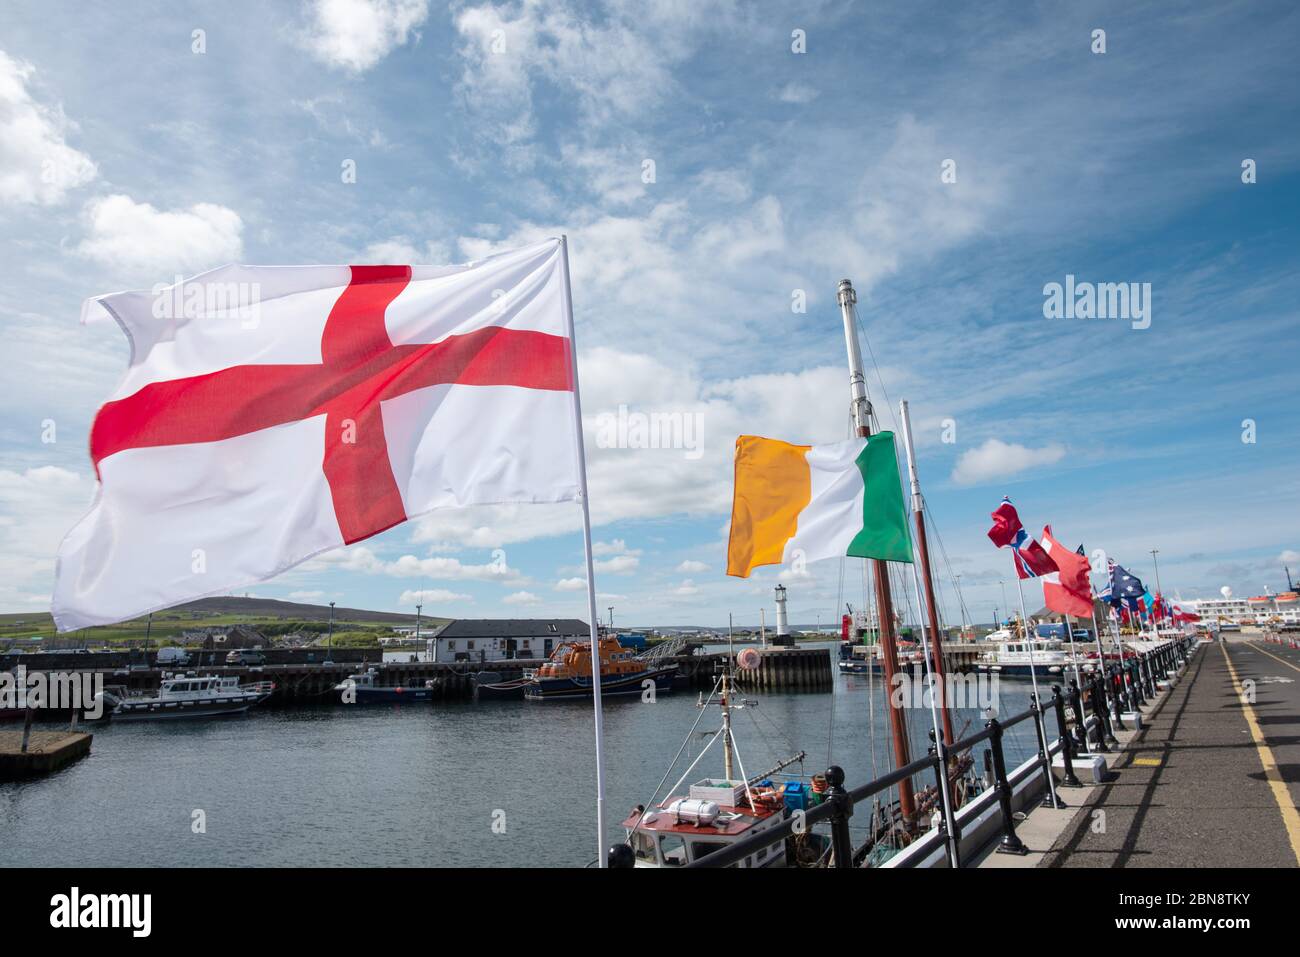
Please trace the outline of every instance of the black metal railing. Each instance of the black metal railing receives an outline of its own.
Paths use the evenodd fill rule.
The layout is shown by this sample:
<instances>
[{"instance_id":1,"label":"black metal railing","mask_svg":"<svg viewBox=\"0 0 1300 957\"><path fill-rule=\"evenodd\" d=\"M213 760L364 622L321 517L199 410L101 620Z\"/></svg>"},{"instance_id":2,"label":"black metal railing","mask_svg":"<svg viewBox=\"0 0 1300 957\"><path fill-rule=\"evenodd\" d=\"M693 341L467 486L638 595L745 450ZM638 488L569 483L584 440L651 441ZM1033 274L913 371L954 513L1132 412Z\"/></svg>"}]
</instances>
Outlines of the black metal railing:
<instances>
[{"instance_id":1,"label":"black metal railing","mask_svg":"<svg viewBox=\"0 0 1300 957\"><path fill-rule=\"evenodd\" d=\"M1038 752L1033 761L1045 778L1048 805L1065 807L1058 797L1044 715L1053 712L1057 726L1057 749L1063 757L1063 773L1059 786L1068 788L1082 786L1074 770L1074 761L1081 753L1107 752L1118 745L1112 729L1124 710L1134 712L1157 693L1155 683L1187 662L1193 638L1187 637L1110 665L1103 664L1082 687L1070 679L1067 690L1053 684L1051 697L1041 704L1034 694L1028 709L1007 719L990 718L982 730L948 746L936 741L926 756L849 791L844 788L844 771L834 765L825 774L829 787L821 803L807 810L790 813L781 823L688 863L688 867L718 868L736 864L765 848L824 823L829 823L833 866L844 868L855 866L849 823L857 804L869 800L910 778L928 772L934 775L942 806L951 807L951 779L945 771L949 754L959 754L987 741L991 758L992 786L999 810L1001 834L997 851L1022 855L1027 852L1017 833L1002 737L1008 730L1032 719L1036 730ZM960 831L954 813L951 828L947 816L941 814L938 829L952 866L961 866ZM624 843L610 850L610 866L633 866L634 858ZM1091 721L1085 715L1085 709L1092 710Z\"/></svg>"}]
</instances>

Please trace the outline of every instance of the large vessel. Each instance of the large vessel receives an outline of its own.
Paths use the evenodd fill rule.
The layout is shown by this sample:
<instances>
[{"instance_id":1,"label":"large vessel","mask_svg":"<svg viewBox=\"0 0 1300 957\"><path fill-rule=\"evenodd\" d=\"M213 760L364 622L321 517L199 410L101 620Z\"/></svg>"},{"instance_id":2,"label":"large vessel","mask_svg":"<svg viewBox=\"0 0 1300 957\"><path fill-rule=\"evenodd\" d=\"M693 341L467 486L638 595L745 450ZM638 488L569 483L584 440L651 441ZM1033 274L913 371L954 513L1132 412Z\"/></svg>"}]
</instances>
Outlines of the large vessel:
<instances>
[{"instance_id":1,"label":"large vessel","mask_svg":"<svg viewBox=\"0 0 1300 957\"><path fill-rule=\"evenodd\" d=\"M592 667L590 642L570 641L557 648L548 661L534 671L526 671L522 688L524 697L529 700L548 700L586 698L592 697ZM614 637L603 636L598 640L602 697L641 694L653 687L656 694L671 691L677 668L676 664L655 666L624 647Z\"/></svg>"},{"instance_id":2,"label":"large vessel","mask_svg":"<svg viewBox=\"0 0 1300 957\"><path fill-rule=\"evenodd\" d=\"M189 674L164 678L157 695L120 697L107 692L103 693L103 715L118 720L194 718L243 713L253 706L265 701L274 691L274 683L267 681L241 687L238 677L201 676Z\"/></svg>"}]
</instances>

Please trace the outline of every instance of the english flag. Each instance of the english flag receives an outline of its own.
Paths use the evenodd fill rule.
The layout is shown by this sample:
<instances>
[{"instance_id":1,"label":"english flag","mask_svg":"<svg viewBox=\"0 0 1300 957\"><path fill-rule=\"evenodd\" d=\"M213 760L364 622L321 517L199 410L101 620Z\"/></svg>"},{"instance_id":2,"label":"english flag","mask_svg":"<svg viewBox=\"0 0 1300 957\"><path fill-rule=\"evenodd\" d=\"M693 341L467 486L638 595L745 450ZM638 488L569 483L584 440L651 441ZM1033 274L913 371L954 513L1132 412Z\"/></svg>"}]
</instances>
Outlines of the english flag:
<instances>
[{"instance_id":1,"label":"english flag","mask_svg":"<svg viewBox=\"0 0 1300 957\"><path fill-rule=\"evenodd\" d=\"M998 508L990 514L995 524L986 534L998 548L1010 546L1013 552L1014 563L1019 579L1026 579L1045 575L1056 570L1056 565L1036 540L1025 531L1021 524L1016 510L1008 498L1004 497Z\"/></svg>"},{"instance_id":2,"label":"english flag","mask_svg":"<svg viewBox=\"0 0 1300 957\"><path fill-rule=\"evenodd\" d=\"M110 317L127 335L132 353L124 380L93 421L89 450L99 482L90 511L65 537L57 557L52 612L60 631L122 620L273 577L315 555L365 538L442 506L575 500L580 488L567 259L562 240L554 239L458 266L226 266L170 287L97 297L86 304L83 320Z\"/></svg>"},{"instance_id":3,"label":"english flag","mask_svg":"<svg viewBox=\"0 0 1300 957\"><path fill-rule=\"evenodd\" d=\"M1054 539L1049 526L1044 526L1042 542L1046 553L1057 566L1057 571L1043 575L1044 600L1047 607L1060 614L1088 618L1092 615L1093 607L1091 595L1090 566L1087 558L1069 549Z\"/></svg>"}]
</instances>

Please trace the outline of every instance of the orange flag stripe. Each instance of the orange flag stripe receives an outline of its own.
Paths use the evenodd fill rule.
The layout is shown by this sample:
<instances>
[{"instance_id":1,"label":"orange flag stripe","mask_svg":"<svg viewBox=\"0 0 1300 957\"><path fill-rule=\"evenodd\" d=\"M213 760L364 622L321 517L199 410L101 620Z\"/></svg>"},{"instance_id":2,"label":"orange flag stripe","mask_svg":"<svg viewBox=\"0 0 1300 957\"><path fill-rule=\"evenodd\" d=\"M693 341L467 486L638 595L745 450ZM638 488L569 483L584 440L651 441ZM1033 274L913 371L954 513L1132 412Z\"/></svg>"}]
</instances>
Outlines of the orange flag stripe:
<instances>
[{"instance_id":1,"label":"orange flag stripe","mask_svg":"<svg viewBox=\"0 0 1300 957\"><path fill-rule=\"evenodd\" d=\"M755 436L741 436L736 439L733 507L728 552L728 575L747 578L755 566L781 563L786 543L796 534L798 516L809 504L811 497L811 480L809 467L805 457L811 446L794 444Z\"/></svg>"}]
</instances>

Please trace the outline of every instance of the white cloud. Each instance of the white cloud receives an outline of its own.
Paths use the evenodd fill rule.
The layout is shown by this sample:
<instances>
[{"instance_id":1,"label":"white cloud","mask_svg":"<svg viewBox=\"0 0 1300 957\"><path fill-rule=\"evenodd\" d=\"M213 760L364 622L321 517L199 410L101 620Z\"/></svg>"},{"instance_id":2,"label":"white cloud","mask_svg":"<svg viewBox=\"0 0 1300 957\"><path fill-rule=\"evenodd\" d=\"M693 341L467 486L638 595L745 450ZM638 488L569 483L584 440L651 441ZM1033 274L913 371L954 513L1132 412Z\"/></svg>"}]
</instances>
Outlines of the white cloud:
<instances>
[{"instance_id":1,"label":"white cloud","mask_svg":"<svg viewBox=\"0 0 1300 957\"><path fill-rule=\"evenodd\" d=\"M159 278L168 278L168 273L200 271L241 258L243 221L233 210L217 204L199 203L186 210L161 211L147 203L137 203L128 195L116 194L92 200L86 207L87 235L76 248L78 253L110 267L152 273Z\"/></svg>"},{"instance_id":2,"label":"white cloud","mask_svg":"<svg viewBox=\"0 0 1300 957\"><path fill-rule=\"evenodd\" d=\"M312 5L312 24L306 41L308 49L319 59L328 64L355 73L361 73L371 68L396 47L405 44L410 36L419 39L418 29L428 17L428 0L316 0Z\"/></svg>"},{"instance_id":3,"label":"white cloud","mask_svg":"<svg viewBox=\"0 0 1300 957\"><path fill-rule=\"evenodd\" d=\"M91 485L81 474L59 467L46 465L22 470L0 469L0 607L48 604L56 550L63 537L88 508Z\"/></svg>"},{"instance_id":4,"label":"white cloud","mask_svg":"<svg viewBox=\"0 0 1300 957\"><path fill-rule=\"evenodd\" d=\"M514 605L533 604L538 603L542 600L533 593L526 591L518 591L507 596L501 601L505 604Z\"/></svg>"},{"instance_id":5,"label":"white cloud","mask_svg":"<svg viewBox=\"0 0 1300 957\"><path fill-rule=\"evenodd\" d=\"M474 114L484 142L494 144L494 154L532 138L538 124L533 114L533 91L536 83L549 83L575 104L585 124L599 125L613 118L639 117L646 110L671 99L678 90L674 69L717 34L725 34L734 19L734 3L715 4L608 2L597 17L587 8L557 1L544 4L531 2L514 5L487 3L463 9L455 17L455 28L464 41L459 51L464 64L458 90Z\"/></svg>"},{"instance_id":6,"label":"white cloud","mask_svg":"<svg viewBox=\"0 0 1300 957\"><path fill-rule=\"evenodd\" d=\"M469 594L458 593L444 589L411 590L403 591L398 599L398 605L405 606L452 603L455 602L472 602L473 598Z\"/></svg>"},{"instance_id":7,"label":"white cloud","mask_svg":"<svg viewBox=\"0 0 1300 957\"><path fill-rule=\"evenodd\" d=\"M612 555L639 554L638 550L629 549L624 539L614 539L608 542L602 541L595 541L592 545L592 556L601 557Z\"/></svg>"},{"instance_id":8,"label":"white cloud","mask_svg":"<svg viewBox=\"0 0 1300 957\"><path fill-rule=\"evenodd\" d=\"M435 265L448 264L452 258L449 245L433 240L428 240L420 247L404 236L399 236L388 240L371 243L366 248L364 254L365 261L373 263Z\"/></svg>"},{"instance_id":9,"label":"white cloud","mask_svg":"<svg viewBox=\"0 0 1300 957\"><path fill-rule=\"evenodd\" d=\"M618 555L608 559L593 562L593 567L597 573L620 574L629 574L638 568L640 560L636 555Z\"/></svg>"},{"instance_id":10,"label":"white cloud","mask_svg":"<svg viewBox=\"0 0 1300 957\"><path fill-rule=\"evenodd\" d=\"M311 561L317 567L336 567L346 571L379 574L401 578L428 578L439 580L495 581L505 583L521 583L527 579L517 570L509 567L502 552L490 562L482 564L465 564L455 558L438 556L423 558L408 554L391 561L383 559L367 546L355 545L347 548L324 553Z\"/></svg>"},{"instance_id":11,"label":"white cloud","mask_svg":"<svg viewBox=\"0 0 1300 957\"><path fill-rule=\"evenodd\" d=\"M325 596L325 592L321 590L310 590L306 591L294 591L289 593L287 597L291 601L312 602L320 600Z\"/></svg>"},{"instance_id":12,"label":"white cloud","mask_svg":"<svg viewBox=\"0 0 1300 957\"><path fill-rule=\"evenodd\" d=\"M777 93L776 98L781 102L792 104L806 104L811 102L819 96L819 91L805 84L795 82L791 82L782 87Z\"/></svg>"},{"instance_id":13,"label":"white cloud","mask_svg":"<svg viewBox=\"0 0 1300 957\"><path fill-rule=\"evenodd\" d=\"M582 577L572 577L559 580L554 587L556 591L576 591L585 590L587 585L586 579Z\"/></svg>"},{"instance_id":14,"label":"white cloud","mask_svg":"<svg viewBox=\"0 0 1300 957\"><path fill-rule=\"evenodd\" d=\"M710 566L703 562L692 560L684 560L677 566L676 570L680 572L698 574L708 571Z\"/></svg>"},{"instance_id":15,"label":"white cloud","mask_svg":"<svg viewBox=\"0 0 1300 957\"><path fill-rule=\"evenodd\" d=\"M28 81L36 71L31 65L14 59L0 50L0 203L50 205L60 202L68 192L93 180L97 174L96 166L87 155L69 146L65 138L70 126L63 114L61 106L38 103L28 90Z\"/></svg>"},{"instance_id":16,"label":"white cloud","mask_svg":"<svg viewBox=\"0 0 1300 957\"><path fill-rule=\"evenodd\" d=\"M1300 563L1300 553L1295 550L1287 549L1282 552L1278 557L1277 561L1282 564L1287 565L1292 565Z\"/></svg>"},{"instance_id":17,"label":"white cloud","mask_svg":"<svg viewBox=\"0 0 1300 957\"><path fill-rule=\"evenodd\" d=\"M675 590L674 594L685 597L695 595L700 592L700 588L690 579L685 579Z\"/></svg>"},{"instance_id":18,"label":"white cloud","mask_svg":"<svg viewBox=\"0 0 1300 957\"><path fill-rule=\"evenodd\" d=\"M1066 451L1063 445L1054 443L1036 449L995 439L988 439L982 445L961 453L950 479L958 485L970 485L1013 476L1034 467L1056 463L1064 457Z\"/></svg>"}]
</instances>

